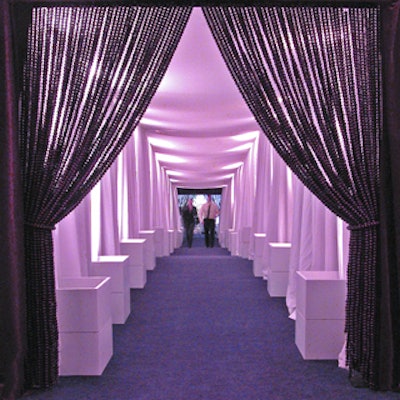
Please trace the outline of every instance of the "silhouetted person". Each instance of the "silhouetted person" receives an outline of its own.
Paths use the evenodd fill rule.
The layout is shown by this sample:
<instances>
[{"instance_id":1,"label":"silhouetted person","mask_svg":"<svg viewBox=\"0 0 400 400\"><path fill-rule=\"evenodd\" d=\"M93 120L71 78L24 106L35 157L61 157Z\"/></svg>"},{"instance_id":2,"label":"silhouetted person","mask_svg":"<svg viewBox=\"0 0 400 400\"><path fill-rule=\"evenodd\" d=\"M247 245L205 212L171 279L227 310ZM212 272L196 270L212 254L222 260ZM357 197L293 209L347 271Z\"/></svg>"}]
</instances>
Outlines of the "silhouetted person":
<instances>
[{"instance_id":1,"label":"silhouetted person","mask_svg":"<svg viewBox=\"0 0 400 400\"><path fill-rule=\"evenodd\" d=\"M200 212L200 220L204 225L205 241L206 247L214 247L215 233L215 220L219 213L219 208L217 204L212 200L212 196L208 194L208 201L201 207Z\"/></svg>"},{"instance_id":2,"label":"silhouetted person","mask_svg":"<svg viewBox=\"0 0 400 400\"><path fill-rule=\"evenodd\" d=\"M192 247L193 238L193 234L196 222L197 216L197 211L196 207L193 206L193 202L191 198L190 198L187 203L182 209L181 213L185 230L188 247Z\"/></svg>"}]
</instances>

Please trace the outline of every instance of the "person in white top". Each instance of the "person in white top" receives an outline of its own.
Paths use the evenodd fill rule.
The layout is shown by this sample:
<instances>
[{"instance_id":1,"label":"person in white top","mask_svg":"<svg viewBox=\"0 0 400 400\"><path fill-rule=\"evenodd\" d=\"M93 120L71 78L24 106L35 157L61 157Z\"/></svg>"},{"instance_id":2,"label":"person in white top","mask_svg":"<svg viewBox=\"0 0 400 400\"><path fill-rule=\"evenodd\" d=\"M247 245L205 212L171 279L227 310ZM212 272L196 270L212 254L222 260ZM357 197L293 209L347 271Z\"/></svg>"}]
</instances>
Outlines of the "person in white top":
<instances>
[{"instance_id":1,"label":"person in white top","mask_svg":"<svg viewBox=\"0 0 400 400\"><path fill-rule=\"evenodd\" d=\"M205 240L206 247L214 247L215 233L215 220L218 215L220 211L218 205L212 200L212 196L208 194L208 201L201 207L200 212L200 222L202 222L204 226Z\"/></svg>"}]
</instances>

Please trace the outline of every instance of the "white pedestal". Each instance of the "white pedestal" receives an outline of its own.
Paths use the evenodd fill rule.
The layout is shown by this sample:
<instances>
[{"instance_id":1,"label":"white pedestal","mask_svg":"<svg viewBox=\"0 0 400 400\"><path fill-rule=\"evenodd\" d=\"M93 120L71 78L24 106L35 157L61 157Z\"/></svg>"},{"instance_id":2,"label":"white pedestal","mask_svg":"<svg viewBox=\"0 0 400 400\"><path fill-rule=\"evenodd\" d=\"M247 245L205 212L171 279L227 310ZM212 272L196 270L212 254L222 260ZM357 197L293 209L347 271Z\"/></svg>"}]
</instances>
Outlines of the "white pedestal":
<instances>
[{"instance_id":1,"label":"white pedestal","mask_svg":"<svg viewBox=\"0 0 400 400\"><path fill-rule=\"evenodd\" d=\"M129 276L130 288L140 289L144 287L146 283L147 279L147 273L146 269L144 265L144 253L145 243L147 239L123 239L120 243L120 251L124 254L129 255Z\"/></svg>"},{"instance_id":2,"label":"white pedestal","mask_svg":"<svg viewBox=\"0 0 400 400\"><path fill-rule=\"evenodd\" d=\"M181 230L176 230L175 233L175 248L180 248L182 246L183 240L183 231Z\"/></svg>"},{"instance_id":3,"label":"white pedestal","mask_svg":"<svg viewBox=\"0 0 400 400\"><path fill-rule=\"evenodd\" d=\"M139 231L139 235L138 233L139 238L146 239L144 251L144 265L147 271L148 270L152 270L154 269L156 265L155 246L155 231L153 230L142 230L144 231Z\"/></svg>"},{"instance_id":4,"label":"white pedestal","mask_svg":"<svg viewBox=\"0 0 400 400\"><path fill-rule=\"evenodd\" d=\"M225 231L225 245L228 250L231 251L231 233L235 232L234 231L232 228Z\"/></svg>"},{"instance_id":5,"label":"white pedestal","mask_svg":"<svg viewBox=\"0 0 400 400\"><path fill-rule=\"evenodd\" d=\"M117 255L108 255L106 256L99 256L98 260L92 262L89 268L89 275L100 276L109 276L111 279L111 292L112 304L111 302L112 320L113 324L124 324L129 316L131 310L130 305L129 265L129 256Z\"/></svg>"},{"instance_id":6,"label":"white pedestal","mask_svg":"<svg viewBox=\"0 0 400 400\"><path fill-rule=\"evenodd\" d=\"M175 248L175 235L174 230L168 230L168 242L169 246L168 251L168 255L172 254Z\"/></svg>"},{"instance_id":7,"label":"white pedestal","mask_svg":"<svg viewBox=\"0 0 400 400\"><path fill-rule=\"evenodd\" d=\"M239 254L239 236L238 232L234 231L230 231L229 234L229 246L230 244L229 251L230 251L232 256L238 256Z\"/></svg>"},{"instance_id":8,"label":"white pedestal","mask_svg":"<svg viewBox=\"0 0 400 400\"><path fill-rule=\"evenodd\" d=\"M239 249L239 253L240 257L247 258L249 257L250 242L251 228L252 227L242 227L240 231Z\"/></svg>"},{"instance_id":9,"label":"white pedestal","mask_svg":"<svg viewBox=\"0 0 400 400\"><path fill-rule=\"evenodd\" d=\"M219 238L218 236L220 246L223 248L225 248L227 247L226 240L226 231L224 230L220 230L219 233Z\"/></svg>"},{"instance_id":10,"label":"white pedestal","mask_svg":"<svg viewBox=\"0 0 400 400\"><path fill-rule=\"evenodd\" d=\"M168 254L169 253L165 254L165 250L166 246L168 249L168 244L167 247L165 243L166 239L165 236L169 234L162 228L155 228L155 253L156 257L162 257L168 255Z\"/></svg>"},{"instance_id":11,"label":"white pedestal","mask_svg":"<svg viewBox=\"0 0 400 400\"><path fill-rule=\"evenodd\" d=\"M254 257L253 264L253 275L256 277L263 277L263 271L266 267L266 261L264 258L260 257Z\"/></svg>"},{"instance_id":12,"label":"white pedestal","mask_svg":"<svg viewBox=\"0 0 400 400\"><path fill-rule=\"evenodd\" d=\"M112 329L111 302L111 277L79 277L77 278L64 278L59 281L56 291L59 338L59 372L60 376L73 375L101 375L113 354Z\"/></svg>"},{"instance_id":13,"label":"white pedestal","mask_svg":"<svg viewBox=\"0 0 400 400\"><path fill-rule=\"evenodd\" d=\"M289 272L289 267L291 243L279 242L269 242L268 247L268 253L269 253L267 269L268 291L271 297L285 297L287 291Z\"/></svg>"},{"instance_id":14,"label":"white pedestal","mask_svg":"<svg viewBox=\"0 0 400 400\"><path fill-rule=\"evenodd\" d=\"M266 233L254 233L254 249L253 272L254 277L263 277L263 270L267 267L267 263L264 257L264 248L266 244Z\"/></svg>"},{"instance_id":15,"label":"white pedestal","mask_svg":"<svg viewBox=\"0 0 400 400\"><path fill-rule=\"evenodd\" d=\"M296 300L296 325L295 342L301 354L304 359L337 359L345 341L344 327L345 319L345 307L346 285L345 279L340 279L338 273L331 271L297 271Z\"/></svg>"}]
</instances>

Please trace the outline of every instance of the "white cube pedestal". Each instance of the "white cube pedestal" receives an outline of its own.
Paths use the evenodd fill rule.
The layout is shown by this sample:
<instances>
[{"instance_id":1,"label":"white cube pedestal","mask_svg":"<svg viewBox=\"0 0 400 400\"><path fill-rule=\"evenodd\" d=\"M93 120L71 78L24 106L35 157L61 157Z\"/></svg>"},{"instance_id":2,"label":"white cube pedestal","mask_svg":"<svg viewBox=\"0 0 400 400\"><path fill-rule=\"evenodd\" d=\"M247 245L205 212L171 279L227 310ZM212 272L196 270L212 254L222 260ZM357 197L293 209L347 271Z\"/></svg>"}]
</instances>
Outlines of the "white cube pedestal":
<instances>
[{"instance_id":1,"label":"white cube pedestal","mask_svg":"<svg viewBox=\"0 0 400 400\"><path fill-rule=\"evenodd\" d=\"M333 271L297 271L296 300L296 314L295 343L304 359L337 359L345 341L344 325L345 321L345 309L346 283L345 279L340 279L339 274Z\"/></svg>"},{"instance_id":2,"label":"white cube pedestal","mask_svg":"<svg viewBox=\"0 0 400 400\"><path fill-rule=\"evenodd\" d=\"M235 232L234 229L231 228L227 230L226 233L225 237L226 247L229 251L231 251L232 233Z\"/></svg>"},{"instance_id":3,"label":"white cube pedestal","mask_svg":"<svg viewBox=\"0 0 400 400\"><path fill-rule=\"evenodd\" d=\"M263 277L263 271L266 267L266 260L261 257L254 257L253 262L253 273L254 277Z\"/></svg>"},{"instance_id":4,"label":"white cube pedestal","mask_svg":"<svg viewBox=\"0 0 400 400\"><path fill-rule=\"evenodd\" d=\"M180 248L182 246L183 240L183 231L179 229L175 231L175 248Z\"/></svg>"},{"instance_id":5,"label":"white cube pedestal","mask_svg":"<svg viewBox=\"0 0 400 400\"><path fill-rule=\"evenodd\" d=\"M250 244L249 242L241 242L239 248L239 256L243 258L247 259L249 258Z\"/></svg>"},{"instance_id":6,"label":"white cube pedestal","mask_svg":"<svg viewBox=\"0 0 400 400\"><path fill-rule=\"evenodd\" d=\"M108 276L111 278L112 320L113 324L124 324L126 321L131 311L130 302L129 268L129 256L117 255L109 255L105 256L99 256L97 260L92 262L89 268L89 274L96 276Z\"/></svg>"},{"instance_id":7,"label":"white cube pedestal","mask_svg":"<svg viewBox=\"0 0 400 400\"><path fill-rule=\"evenodd\" d=\"M154 269L156 265L155 246L155 231L153 230L148 230L146 231L139 231L139 235L138 233L139 238L146 239L146 241L144 251L144 265L147 271L148 270L152 270Z\"/></svg>"},{"instance_id":8,"label":"white cube pedestal","mask_svg":"<svg viewBox=\"0 0 400 400\"><path fill-rule=\"evenodd\" d=\"M269 253L267 268L268 290L271 297L285 297L287 291L289 272L289 267L291 243L279 242L269 242L268 247L268 255Z\"/></svg>"},{"instance_id":9,"label":"white cube pedestal","mask_svg":"<svg viewBox=\"0 0 400 400\"><path fill-rule=\"evenodd\" d=\"M166 248L165 241L165 236L169 234L162 228L155 228L155 253L156 257L162 257L169 254L165 254L165 246Z\"/></svg>"},{"instance_id":10,"label":"white cube pedestal","mask_svg":"<svg viewBox=\"0 0 400 400\"><path fill-rule=\"evenodd\" d=\"M101 375L112 356L113 352L111 304L111 277L79 277L77 278L64 278L59 281L56 290L58 327L59 331L59 376L76 375Z\"/></svg>"},{"instance_id":11,"label":"white cube pedestal","mask_svg":"<svg viewBox=\"0 0 400 400\"><path fill-rule=\"evenodd\" d=\"M237 231L230 231L229 234L229 251L230 251L232 256L238 256L239 254L239 235Z\"/></svg>"},{"instance_id":12,"label":"white cube pedestal","mask_svg":"<svg viewBox=\"0 0 400 400\"><path fill-rule=\"evenodd\" d=\"M226 231L224 230L220 230L218 236L219 244L222 248L226 248Z\"/></svg>"},{"instance_id":13,"label":"white cube pedestal","mask_svg":"<svg viewBox=\"0 0 400 400\"><path fill-rule=\"evenodd\" d=\"M175 235L174 230L168 230L168 245L169 243L168 251L168 255L172 254L175 248Z\"/></svg>"},{"instance_id":14,"label":"white cube pedestal","mask_svg":"<svg viewBox=\"0 0 400 400\"><path fill-rule=\"evenodd\" d=\"M254 236L254 250L253 271L253 275L256 277L262 277L263 275L263 270L266 268L267 264L266 260L264 258L264 248L266 244L266 234L264 233L256 233L252 236Z\"/></svg>"},{"instance_id":15,"label":"white cube pedestal","mask_svg":"<svg viewBox=\"0 0 400 400\"><path fill-rule=\"evenodd\" d=\"M251 227L243 227L240 231L239 256L245 258L249 258L250 240L251 231Z\"/></svg>"},{"instance_id":16,"label":"white cube pedestal","mask_svg":"<svg viewBox=\"0 0 400 400\"><path fill-rule=\"evenodd\" d=\"M145 241L148 239L123 239L120 243L120 251L124 254L129 255L129 276L130 288L139 289L144 288L147 281L147 273L146 269L144 265L144 255Z\"/></svg>"}]
</instances>

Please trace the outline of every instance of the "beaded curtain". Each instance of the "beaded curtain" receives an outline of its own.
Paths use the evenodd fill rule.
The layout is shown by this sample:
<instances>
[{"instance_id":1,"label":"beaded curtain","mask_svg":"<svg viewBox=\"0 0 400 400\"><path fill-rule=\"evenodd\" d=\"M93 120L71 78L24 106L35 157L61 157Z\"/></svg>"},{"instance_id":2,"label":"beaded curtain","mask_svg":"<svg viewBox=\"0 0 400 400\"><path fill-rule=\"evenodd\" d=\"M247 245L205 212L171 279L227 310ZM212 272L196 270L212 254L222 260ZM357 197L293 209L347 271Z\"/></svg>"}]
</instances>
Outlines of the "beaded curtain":
<instances>
[{"instance_id":1,"label":"beaded curtain","mask_svg":"<svg viewBox=\"0 0 400 400\"><path fill-rule=\"evenodd\" d=\"M52 227L74 209L105 173L130 137L154 94L167 68L185 27L191 11L190 7L56 7L33 9L32 22L28 34L28 52L24 70L24 85L21 97L20 126L20 154L23 173L27 298L27 327L28 341L25 379L27 388L43 388L53 386L58 378L58 330L57 325L53 258Z\"/></svg>"},{"instance_id":2,"label":"beaded curtain","mask_svg":"<svg viewBox=\"0 0 400 400\"><path fill-rule=\"evenodd\" d=\"M379 154L381 129L381 72L378 43L379 39L379 17L377 8L281 7L257 8L204 8L207 21L223 57L248 106L262 129L277 151L303 183L332 211L348 223L351 230L348 271L348 292L346 305L347 361L351 371L359 371L371 389L376 389L378 384L378 356L375 350L378 327L376 308L376 278L378 243Z\"/></svg>"}]
</instances>

